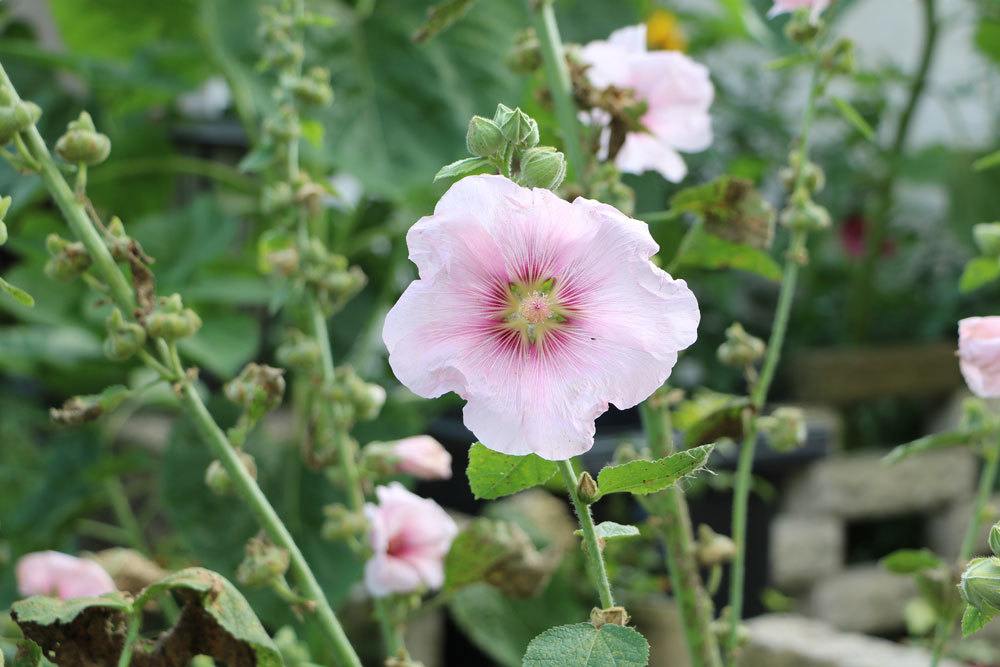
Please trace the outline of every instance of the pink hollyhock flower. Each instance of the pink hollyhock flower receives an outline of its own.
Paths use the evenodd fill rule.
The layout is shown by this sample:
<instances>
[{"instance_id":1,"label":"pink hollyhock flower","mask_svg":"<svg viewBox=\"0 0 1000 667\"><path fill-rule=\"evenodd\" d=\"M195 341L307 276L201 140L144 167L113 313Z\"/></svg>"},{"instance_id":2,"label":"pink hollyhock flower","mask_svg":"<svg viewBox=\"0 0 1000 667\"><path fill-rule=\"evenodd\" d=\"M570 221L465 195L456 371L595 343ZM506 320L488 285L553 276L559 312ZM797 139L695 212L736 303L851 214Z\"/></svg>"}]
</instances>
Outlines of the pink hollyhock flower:
<instances>
[{"instance_id":1,"label":"pink hollyhock flower","mask_svg":"<svg viewBox=\"0 0 1000 667\"><path fill-rule=\"evenodd\" d=\"M421 435L402 439L389 443L392 455L396 460L397 470L423 480L450 479L452 475L451 464L452 458L448 451L435 439L426 435Z\"/></svg>"},{"instance_id":2,"label":"pink hollyhock flower","mask_svg":"<svg viewBox=\"0 0 1000 667\"><path fill-rule=\"evenodd\" d=\"M833 0L774 0L773 5L767 16L772 17L785 13L793 12L802 8L807 8L811 9L810 20L815 22L823 11L828 8Z\"/></svg>"},{"instance_id":3,"label":"pink hollyhock flower","mask_svg":"<svg viewBox=\"0 0 1000 667\"><path fill-rule=\"evenodd\" d=\"M399 380L418 395L431 398L453 391L465 399L464 422L485 446L513 455L534 453L551 460L565 459L591 449L595 430L594 421L612 403L624 410L644 400L668 378L679 351L694 343L700 315L696 299L683 280L675 280L648 261L658 249L645 223L629 218L611 206L578 197L572 204L543 189L528 190L500 176L472 176L455 183L437 204L434 214L418 221L406 235L411 257L421 277L410 285L387 316L383 333L392 369Z\"/></svg>"},{"instance_id":4,"label":"pink hollyhock flower","mask_svg":"<svg viewBox=\"0 0 1000 667\"><path fill-rule=\"evenodd\" d=\"M32 596L36 595L51 596L66 600L75 598L99 596L117 590L110 575L95 562L54 551L44 551L27 554L19 560L16 566L16 577L19 591L22 596Z\"/></svg>"},{"instance_id":5,"label":"pink hollyhock flower","mask_svg":"<svg viewBox=\"0 0 1000 667\"><path fill-rule=\"evenodd\" d=\"M406 593L426 589L438 589L443 585L444 577L443 561L458 530L456 524L444 510L432 500L418 497L396 481L386 486L376 487L378 504L366 504L365 513L370 523L369 538L374 554L365 566L365 585L373 596L381 597L396 593Z\"/></svg>"},{"instance_id":6,"label":"pink hollyhock flower","mask_svg":"<svg viewBox=\"0 0 1000 667\"><path fill-rule=\"evenodd\" d=\"M650 170L657 171L670 181L677 182L685 178L687 168L678 151L699 152L709 147L712 141L711 119L708 111L715 95L707 68L678 51L648 51L646 44L646 25L638 25L614 31L606 41L593 41L579 51L583 63L589 66L587 74L592 84L600 88L612 86L633 90L638 100L646 103L648 109L640 120L649 132L628 134L615 159L615 163L621 171L638 174ZM596 114L592 121L601 121Z\"/></svg>"},{"instance_id":7,"label":"pink hollyhock flower","mask_svg":"<svg viewBox=\"0 0 1000 667\"><path fill-rule=\"evenodd\" d=\"M959 321L959 354L961 371L970 390L979 397L986 398L1000 397L1000 316L966 318Z\"/></svg>"}]
</instances>

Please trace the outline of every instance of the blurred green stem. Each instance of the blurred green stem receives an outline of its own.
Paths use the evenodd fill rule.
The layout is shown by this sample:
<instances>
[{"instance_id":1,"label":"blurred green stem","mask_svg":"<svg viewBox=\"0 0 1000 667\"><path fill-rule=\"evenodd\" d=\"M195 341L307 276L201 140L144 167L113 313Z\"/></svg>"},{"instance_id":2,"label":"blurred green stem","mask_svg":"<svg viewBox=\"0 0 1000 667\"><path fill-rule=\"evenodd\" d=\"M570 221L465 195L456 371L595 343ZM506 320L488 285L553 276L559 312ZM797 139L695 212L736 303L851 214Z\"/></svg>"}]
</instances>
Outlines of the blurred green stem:
<instances>
[{"instance_id":1,"label":"blurred green stem","mask_svg":"<svg viewBox=\"0 0 1000 667\"><path fill-rule=\"evenodd\" d=\"M598 594L602 608L606 609L614 606L614 601L610 586L602 551L589 505L581 500L578 493L578 481L571 459L557 462L563 477L569 495L576 511L581 529L587 565L591 577Z\"/></svg>"},{"instance_id":2,"label":"blurred green stem","mask_svg":"<svg viewBox=\"0 0 1000 667\"><path fill-rule=\"evenodd\" d=\"M288 551L291 558L290 568L299 583L316 605L316 615L334 651L339 665L350 667L360 667L361 663L328 602L322 589L291 535L255 481L243 466L235 450L210 414L192 382L188 379L175 347L157 338L156 343L161 351L166 348L164 360L179 379L181 401L215 456L219 459L233 480L234 488L274 543ZM113 259L99 232L89 218L81 203L70 189L54 162L37 128L33 125L23 133L35 159L39 162L41 176L50 194L77 238L84 244L93 263L94 269L109 286L112 299L130 317L136 308L133 292L128 281ZM0 86L6 89L17 100L16 90L0 64Z\"/></svg>"},{"instance_id":3,"label":"blurred green stem","mask_svg":"<svg viewBox=\"0 0 1000 667\"><path fill-rule=\"evenodd\" d=\"M127 633L121 654L117 663L118 667L129 667L131 661L135 643L138 639L142 618L142 610L138 609L131 612L128 620Z\"/></svg>"},{"instance_id":4,"label":"blurred green stem","mask_svg":"<svg viewBox=\"0 0 1000 667\"><path fill-rule=\"evenodd\" d=\"M712 602L703 585L695 552L690 515L683 490L676 484L658 494L651 496L635 496L645 510L657 520L651 523L664 545L673 594L680 614L692 667L720 667L722 663L717 637L712 628L713 614ZM675 448L669 406L654 397L641 404L640 411L649 449L654 458L661 458L673 453Z\"/></svg>"},{"instance_id":5,"label":"blurred green stem","mask_svg":"<svg viewBox=\"0 0 1000 667\"><path fill-rule=\"evenodd\" d=\"M586 174L586 167L580 137L576 106L573 99L572 85L565 59L565 54L553 8L553 0L526 0L528 10L531 14L540 45L545 74L555 110L556 118L562 135L565 153L571 174L577 182L583 183Z\"/></svg>"},{"instance_id":6,"label":"blurred green stem","mask_svg":"<svg viewBox=\"0 0 1000 667\"><path fill-rule=\"evenodd\" d=\"M984 460L980 475L978 490L957 560L958 566L963 569L972 556L984 522L983 517L985 509L994 488L1000 463L1000 443L994 443L984 449ZM939 616L931 646L932 650L931 667L937 667L942 657L953 630L961 615L964 605L960 600Z\"/></svg>"}]
</instances>

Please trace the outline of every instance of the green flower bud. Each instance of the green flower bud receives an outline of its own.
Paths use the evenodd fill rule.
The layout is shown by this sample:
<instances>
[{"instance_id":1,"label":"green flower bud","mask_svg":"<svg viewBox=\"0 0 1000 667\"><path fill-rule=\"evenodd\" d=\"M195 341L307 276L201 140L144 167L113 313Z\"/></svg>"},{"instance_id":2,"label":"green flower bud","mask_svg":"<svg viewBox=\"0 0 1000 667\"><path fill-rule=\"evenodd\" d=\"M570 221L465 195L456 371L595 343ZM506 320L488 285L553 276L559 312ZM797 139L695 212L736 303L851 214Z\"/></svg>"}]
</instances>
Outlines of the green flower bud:
<instances>
[{"instance_id":1,"label":"green flower bud","mask_svg":"<svg viewBox=\"0 0 1000 667\"><path fill-rule=\"evenodd\" d=\"M307 336L298 330L291 330L286 339L278 348L276 352L276 359L281 365L300 370L310 370L315 368L321 357L320 347L316 340Z\"/></svg>"},{"instance_id":2,"label":"green flower bud","mask_svg":"<svg viewBox=\"0 0 1000 667\"><path fill-rule=\"evenodd\" d=\"M209 489L217 495L222 496L229 495L232 491L232 481L228 472L219 460L213 460L206 469L205 482ZM257 479L257 468L253 457L242 451L238 451L237 454L243 467L253 479Z\"/></svg>"},{"instance_id":3,"label":"green flower bud","mask_svg":"<svg viewBox=\"0 0 1000 667\"><path fill-rule=\"evenodd\" d=\"M539 147L525 150L521 155L520 162L520 172L518 180L520 184L526 187L536 187L554 190L562 183L566 174L566 161L563 154L550 147Z\"/></svg>"},{"instance_id":4,"label":"green flower bud","mask_svg":"<svg viewBox=\"0 0 1000 667\"><path fill-rule=\"evenodd\" d=\"M512 110L501 104L498 107L493 120L500 128L502 133L506 140L521 148L529 148L537 145L539 138L539 131L537 122L518 108Z\"/></svg>"},{"instance_id":5,"label":"green flower bud","mask_svg":"<svg viewBox=\"0 0 1000 667\"><path fill-rule=\"evenodd\" d=\"M966 602L980 611L993 615L1000 614L1000 559L994 558L978 558L971 561L962 575L959 590Z\"/></svg>"},{"instance_id":6,"label":"green flower bud","mask_svg":"<svg viewBox=\"0 0 1000 667\"><path fill-rule=\"evenodd\" d=\"M284 376L284 370L255 363L249 363L237 377L226 384L224 390L226 397L232 402L241 407L257 419L268 411L275 409L281 405L286 387Z\"/></svg>"},{"instance_id":7,"label":"green flower bud","mask_svg":"<svg viewBox=\"0 0 1000 667\"><path fill-rule=\"evenodd\" d=\"M146 317L146 330L149 336L156 338L162 338L172 341L192 336L202 327L202 320L192 309L184 308L181 298L177 293L168 297L162 297L158 300L157 307Z\"/></svg>"},{"instance_id":8,"label":"green flower bud","mask_svg":"<svg viewBox=\"0 0 1000 667\"><path fill-rule=\"evenodd\" d=\"M8 230L5 223L0 219L0 246L4 245L8 239Z\"/></svg>"},{"instance_id":9,"label":"green flower bud","mask_svg":"<svg viewBox=\"0 0 1000 667\"><path fill-rule=\"evenodd\" d=\"M288 141L299 137L301 133L301 127L295 110L287 106L283 106L276 115L273 115L266 118L263 124L263 129L264 133L280 141Z\"/></svg>"},{"instance_id":10,"label":"green flower bud","mask_svg":"<svg viewBox=\"0 0 1000 667\"><path fill-rule=\"evenodd\" d=\"M283 577L287 571L290 563L290 555L288 550L278 547L265 538L255 537L248 541L245 550L245 557L238 567L236 575L238 581L245 586L254 587L265 586Z\"/></svg>"},{"instance_id":11,"label":"green flower bud","mask_svg":"<svg viewBox=\"0 0 1000 667\"><path fill-rule=\"evenodd\" d=\"M491 120L480 116L473 116L469 123L466 140L467 150L473 155L480 157L490 157L495 155L503 149L506 142L499 126Z\"/></svg>"},{"instance_id":12,"label":"green flower bud","mask_svg":"<svg viewBox=\"0 0 1000 667\"><path fill-rule=\"evenodd\" d=\"M368 529L368 523L364 514L360 512L355 512L340 504L333 504L324 507L323 511L326 519L321 529L321 534L324 539L338 541L355 537L364 534Z\"/></svg>"},{"instance_id":13,"label":"green flower bud","mask_svg":"<svg viewBox=\"0 0 1000 667\"><path fill-rule=\"evenodd\" d=\"M146 332L141 325L131 322L127 322L119 309L115 308L106 320L106 325L108 336L104 343L104 352L107 357L116 361L122 361L131 357L141 349L146 341Z\"/></svg>"},{"instance_id":14,"label":"green flower bud","mask_svg":"<svg viewBox=\"0 0 1000 667\"><path fill-rule=\"evenodd\" d=\"M797 10L785 26L785 34L790 40L803 45L807 44L813 41L819 33L821 27L811 20L810 10L806 9Z\"/></svg>"},{"instance_id":15,"label":"green flower bud","mask_svg":"<svg viewBox=\"0 0 1000 667\"><path fill-rule=\"evenodd\" d=\"M811 200L807 199L804 201L793 203L782 212L780 218L781 223L793 231L801 231L805 232L820 231L829 228L831 223L828 211Z\"/></svg>"},{"instance_id":16,"label":"green flower bud","mask_svg":"<svg viewBox=\"0 0 1000 667\"><path fill-rule=\"evenodd\" d=\"M1000 524L994 524L990 529L988 541L991 550L994 556L1000 556Z\"/></svg>"},{"instance_id":17,"label":"green flower bud","mask_svg":"<svg viewBox=\"0 0 1000 667\"><path fill-rule=\"evenodd\" d=\"M728 366L741 369L751 366L764 356L766 348L764 341L747 333L741 324L737 322L726 329L726 339L717 350L717 356L720 362Z\"/></svg>"},{"instance_id":18,"label":"green flower bud","mask_svg":"<svg viewBox=\"0 0 1000 667\"><path fill-rule=\"evenodd\" d=\"M0 106L0 146L7 144L20 132L25 130L32 126L41 117L41 109L36 104L26 101L19 101L12 104Z\"/></svg>"},{"instance_id":19,"label":"green flower bud","mask_svg":"<svg viewBox=\"0 0 1000 667\"><path fill-rule=\"evenodd\" d=\"M327 106L332 103L334 95L330 82L330 73L328 69L321 67L312 67L306 75L291 82L290 89L293 95L304 104L310 104L318 106Z\"/></svg>"},{"instance_id":20,"label":"green flower bud","mask_svg":"<svg viewBox=\"0 0 1000 667\"><path fill-rule=\"evenodd\" d=\"M579 499L586 504L591 504L599 498L600 494L596 481L593 478L587 471L584 471L579 478L576 491Z\"/></svg>"},{"instance_id":21,"label":"green flower bud","mask_svg":"<svg viewBox=\"0 0 1000 667\"><path fill-rule=\"evenodd\" d=\"M801 409L793 407L779 407L773 411L771 415L757 418L757 424L760 432L766 437L771 448L779 452L789 452L804 445L807 437L807 428L805 416Z\"/></svg>"},{"instance_id":22,"label":"green flower bud","mask_svg":"<svg viewBox=\"0 0 1000 667\"><path fill-rule=\"evenodd\" d=\"M51 256L44 268L46 275L52 279L62 281L70 281L76 278L86 271L91 266L91 259L82 243L78 242L71 242L55 234L50 234L46 240L46 248Z\"/></svg>"},{"instance_id":23,"label":"green flower bud","mask_svg":"<svg viewBox=\"0 0 1000 667\"><path fill-rule=\"evenodd\" d=\"M981 254L987 257L996 258L1000 258L1000 222L982 223L973 226L973 235L975 243Z\"/></svg>"},{"instance_id":24,"label":"green flower bud","mask_svg":"<svg viewBox=\"0 0 1000 667\"><path fill-rule=\"evenodd\" d=\"M97 132L91 117L86 111L82 111L77 120L69 122L66 132L58 140L55 146L56 153L65 161L74 164L81 163L92 166L101 163L106 160L110 153L111 145L110 139L104 134Z\"/></svg>"},{"instance_id":25,"label":"green flower bud","mask_svg":"<svg viewBox=\"0 0 1000 667\"><path fill-rule=\"evenodd\" d=\"M825 173L820 166L813 162L807 161L803 167L803 184L808 192L815 194L823 190L825 186ZM780 174L784 187L790 191L794 189L796 184L796 171L802 158L800 151L793 151L789 157L790 166L782 169Z\"/></svg>"}]
</instances>

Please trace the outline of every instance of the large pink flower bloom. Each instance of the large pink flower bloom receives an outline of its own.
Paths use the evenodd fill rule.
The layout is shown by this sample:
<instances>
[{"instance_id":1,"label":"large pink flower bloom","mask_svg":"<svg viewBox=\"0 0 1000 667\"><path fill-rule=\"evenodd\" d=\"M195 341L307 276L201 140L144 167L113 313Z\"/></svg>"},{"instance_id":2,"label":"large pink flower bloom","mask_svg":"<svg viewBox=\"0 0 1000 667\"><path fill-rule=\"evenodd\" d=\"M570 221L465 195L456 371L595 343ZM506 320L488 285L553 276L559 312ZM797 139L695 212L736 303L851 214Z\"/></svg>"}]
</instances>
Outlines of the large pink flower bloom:
<instances>
[{"instance_id":1,"label":"large pink flower bloom","mask_svg":"<svg viewBox=\"0 0 1000 667\"><path fill-rule=\"evenodd\" d=\"M709 147L713 141L709 109L715 93L707 68L682 53L674 51L648 51L646 44L646 25L638 25L614 31L608 39L589 43L580 50L580 57L589 67L587 74L592 84L601 88L610 86L632 89L639 100L647 103L647 110L641 120L649 132L628 134L615 160L618 169L631 174L651 170L659 171L668 181L679 182L687 174L687 168L678 151L699 152Z\"/></svg>"},{"instance_id":2,"label":"large pink flower bloom","mask_svg":"<svg viewBox=\"0 0 1000 667\"><path fill-rule=\"evenodd\" d=\"M773 5L768 14L771 17L784 13L793 12L801 8L807 8L811 9L811 19L814 23L823 11L831 4L832 0L774 0Z\"/></svg>"},{"instance_id":3,"label":"large pink flower bloom","mask_svg":"<svg viewBox=\"0 0 1000 667\"><path fill-rule=\"evenodd\" d=\"M458 530L454 521L434 501L416 496L398 482L376 488L378 504L366 504L365 512L370 524L369 537L374 554L365 566L365 584L372 596L381 597L396 593L405 593L428 589L439 589L444 583L443 561Z\"/></svg>"},{"instance_id":4,"label":"large pink flower bloom","mask_svg":"<svg viewBox=\"0 0 1000 667\"><path fill-rule=\"evenodd\" d=\"M451 465L452 458L448 451L435 439L426 435L422 435L402 439L390 443L392 454L396 460L396 467L398 471L425 480L450 479L452 475Z\"/></svg>"},{"instance_id":5,"label":"large pink flower bloom","mask_svg":"<svg viewBox=\"0 0 1000 667\"><path fill-rule=\"evenodd\" d=\"M964 319L959 322L959 354L961 371L970 390L979 397L992 398L1000 397L1000 316L974 317Z\"/></svg>"},{"instance_id":6,"label":"large pink flower bloom","mask_svg":"<svg viewBox=\"0 0 1000 667\"><path fill-rule=\"evenodd\" d=\"M77 598L98 596L117 590L110 575L95 562L54 551L45 551L28 554L19 560L16 566L16 577L19 591L22 596L31 596L35 595L54 596L65 600Z\"/></svg>"},{"instance_id":7,"label":"large pink flower bloom","mask_svg":"<svg viewBox=\"0 0 1000 667\"><path fill-rule=\"evenodd\" d=\"M411 260L418 266L420 279L411 284L387 316L383 334L393 371L402 383L420 396L435 397L453 390L466 400L464 422L487 448L515 455L534 453L551 460L565 459L588 450L593 445L594 421L612 403L622 409L637 405L665 382L680 351L695 342L699 315L696 299L683 280L675 280L648 261L658 249L645 223L629 218L612 207L582 197L569 204L546 189L525 189L500 176L470 176L458 182L441 198L433 215L420 219L407 235Z\"/></svg>"}]
</instances>

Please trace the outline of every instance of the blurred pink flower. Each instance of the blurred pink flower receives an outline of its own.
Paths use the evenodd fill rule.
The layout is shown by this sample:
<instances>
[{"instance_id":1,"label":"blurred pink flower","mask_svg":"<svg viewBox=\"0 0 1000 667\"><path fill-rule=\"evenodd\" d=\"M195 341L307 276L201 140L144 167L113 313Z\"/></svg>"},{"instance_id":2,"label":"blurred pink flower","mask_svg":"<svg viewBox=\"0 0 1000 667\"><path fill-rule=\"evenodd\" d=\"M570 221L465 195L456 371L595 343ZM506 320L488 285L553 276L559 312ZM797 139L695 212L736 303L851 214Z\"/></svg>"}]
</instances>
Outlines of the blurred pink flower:
<instances>
[{"instance_id":1,"label":"blurred pink flower","mask_svg":"<svg viewBox=\"0 0 1000 667\"><path fill-rule=\"evenodd\" d=\"M648 261L658 249L645 223L629 218L611 206L579 197L571 204L544 189L525 189L500 176L470 176L458 182L440 199L433 215L420 219L406 236L412 261L418 266L420 279L410 285L386 318L383 334L394 375L417 395L430 398L453 391L465 399L464 422L487 448L514 455L532 453L558 461L587 451L593 444L595 418L607 410L609 402L624 410L639 403L665 382L681 350L694 343L700 316L697 301L683 280L675 280Z\"/></svg>"},{"instance_id":2,"label":"blurred pink flower","mask_svg":"<svg viewBox=\"0 0 1000 667\"><path fill-rule=\"evenodd\" d=\"M451 463L453 458L444 447L435 439L426 435L421 435L390 442L392 454L397 460L396 466L399 471L423 480L450 479L452 475Z\"/></svg>"},{"instance_id":3,"label":"blurred pink flower","mask_svg":"<svg viewBox=\"0 0 1000 667\"><path fill-rule=\"evenodd\" d=\"M433 501L413 494L396 481L386 486L376 487L378 504L366 504L365 512L370 524L369 533L370 544L374 553L365 568L365 584L372 596L381 597L396 593L405 593L428 589L438 589L443 585L444 577L443 561L458 530L455 523L442 508Z\"/></svg>"},{"instance_id":4,"label":"blurred pink flower","mask_svg":"<svg viewBox=\"0 0 1000 667\"><path fill-rule=\"evenodd\" d=\"M774 0L773 5L767 16L772 17L784 13L793 12L801 8L807 8L811 9L810 19L815 22L823 11L828 8L833 0Z\"/></svg>"},{"instance_id":5,"label":"blurred pink flower","mask_svg":"<svg viewBox=\"0 0 1000 667\"><path fill-rule=\"evenodd\" d=\"M714 96L714 90L706 67L677 51L648 51L646 44L646 25L638 25L620 29L612 33L607 41L593 41L580 50L581 60L589 66L587 74L592 84L600 88L612 86L633 90L638 100L645 102L648 108L640 120L649 132L628 134L614 161L621 171L638 174L650 170L657 171L670 181L677 182L683 179L688 170L678 151L699 152L709 147L712 141L711 119L708 112ZM593 122L601 122L600 114L592 114Z\"/></svg>"},{"instance_id":6,"label":"blurred pink flower","mask_svg":"<svg viewBox=\"0 0 1000 667\"><path fill-rule=\"evenodd\" d=\"M16 568L16 578L20 594L25 597L37 595L57 597L64 600L76 598L98 596L117 590L110 575L95 562L54 551L42 551L28 554L19 559Z\"/></svg>"},{"instance_id":7,"label":"blurred pink flower","mask_svg":"<svg viewBox=\"0 0 1000 667\"><path fill-rule=\"evenodd\" d=\"M979 397L986 398L1000 397L1000 316L966 318L959 321L959 354L961 371L970 390Z\"/></svg>"}]
</instances>

